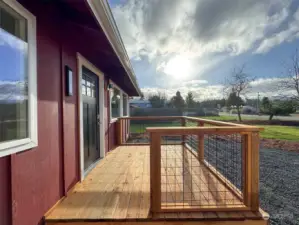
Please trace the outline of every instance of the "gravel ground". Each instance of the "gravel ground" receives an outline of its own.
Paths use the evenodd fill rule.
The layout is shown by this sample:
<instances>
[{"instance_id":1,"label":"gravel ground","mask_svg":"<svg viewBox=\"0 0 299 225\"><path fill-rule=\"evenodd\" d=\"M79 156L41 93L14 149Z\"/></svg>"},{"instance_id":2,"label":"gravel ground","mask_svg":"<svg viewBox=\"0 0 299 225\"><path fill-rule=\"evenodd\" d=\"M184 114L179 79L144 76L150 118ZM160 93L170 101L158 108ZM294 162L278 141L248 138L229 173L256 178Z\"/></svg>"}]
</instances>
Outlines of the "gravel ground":
<instances>
[{"instance_id":1,"label":"gravel ground","mask_svg":"<svg viewBox=\"0 0 299 225\"><path fill-rule=\"evenodd\" d=\"M299 225L299 152L294 152L272 149L260 148L260 207L270 214L270 225ZM212 145L205 142L205 149L208 150L205 154L206 160L215 167L228 179L240 189L241 177L239 173L241 170L240 165L241 157L240 153L241 146L237 143L233 144L234 147L228 146L226 142L218 142L217 154L215 150L215 141Z\"/></svg>"},{"instance_id":2,"label":"gravel ground","mask_svg":"<svg viewBox=\"0 0 299 225\"><path fill-rule=\"evenodd\" d=\"M279 150L267 149L260 149L260 195L261 207L270 214L270 225L299 225L299 153Z\"/></svg>"}]
</instances>

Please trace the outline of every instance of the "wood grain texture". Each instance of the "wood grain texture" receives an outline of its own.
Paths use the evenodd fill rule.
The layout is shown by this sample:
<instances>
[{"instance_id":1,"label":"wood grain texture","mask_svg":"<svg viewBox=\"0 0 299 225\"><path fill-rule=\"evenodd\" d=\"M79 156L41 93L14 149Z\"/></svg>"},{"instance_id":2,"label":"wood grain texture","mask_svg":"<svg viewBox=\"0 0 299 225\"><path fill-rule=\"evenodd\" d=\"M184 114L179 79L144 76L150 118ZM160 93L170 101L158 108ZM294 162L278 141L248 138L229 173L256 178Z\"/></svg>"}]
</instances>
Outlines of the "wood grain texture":
<instances>
[{"instance_id":1,"label":"wood grain texture","mask_svg":"<svg viewBox=\"0 0 299 225\"><path fill-rule=\"evenodd\" d=\"M263 220L238 220L230 219L226 221L218 221L208 220L209 218L206 219L201 221L183 221L178 219L178 221L131 221L129 222L123 221L95 222L79 222L57 223L47 222L46 225L132 225L183 225L267 225L269 221Z\"/></svg>"},{"instance_id":2,"label":"wood grain texture","mask_svg":"<svg viewBox=\"0 0 299 225\"><path fill-rule=\"evenodd\" d=\"M258 211L259 209L259 146L260 142L259 133L257 132L253 132L251 136L251 164L250 169L251 167L251 207L252 211Z\"/></svg>"},{"instance_id":3,"label":"wood grain texture","mask_svg":"<svg viewBox=\"0 0 299 225\"><path fill-rule=\"evenodd\" d=\"M152 135L151 133L150 154L150 176L151 206L151 211L154 212L159 212L161 208L161 137L159 134L153 133Z\"/></svg>"},{"instance_id":4,"label":"wood grain texture","mask_svg":"<svg viewBox=\"0 0 299 225\"><path fill-rule=\"evenodd\" d=\"M186 119L185 118L181 118L181 125L182 127L186 127ZM182 135L182 144L184 145L186 141L186 135Z\"/></svg>"},{"instance_id":5,"label":"wood grain texture","mask_svg":"<svg viewBox=\"0 0 299 225\"><path fill-rule=\"evenodd\" d=\"M245 132L255 132L261 130L257 127L253 126L239 127L232 126L226 127L150 127L146 128L146 131L152 133L159 133L162 135L186 135L205 134L229 134Z\"/></svg>"},{"instance_id":6,"label":"wood grain texture","mask_svg":"<svg viewBox=\"0 0 299 225\"><path fill-rule=\"evenodd\" d=\"M198 135L197 139L198 137L198 158L200 161L204 161L204 134L198 134L197 137ZM198 127L203 127L204 125L204 123L200 121L198 121L197 124Z\"/></svg>"},{"instance_id":7,"label":"wood grain texture","mask_svg":"<svg viewBox=\"0 0 299 225\"><path fill-rule=\"evenodd\" d=\"M243 173L244 181L243 192L244 204L249 207L250 207L251 203L251 172L252 174L251 167L251 141L252 141L251 137L251 133L249 134L244 134L242 137L243 144L242 146L243 156L242 154L244 164L244 168Z\"/></svg>"},{"instance_id":8,"label":"wood grain texture","mask_svg":"<svg viewBox=\"0 0 299 225\"><path fill-rule=\"evenodd\" d=\"M117 144L119 145L122 145L123 141L122 134L123 136L123 131L122 127L123 123L123 120L119 118L116 123L117 125L116 124L117 132L117 138L116 136L117 140Z\"/></svg>"},{"instance_id":9,"label":"wood grain texture","mask_svg":"<svg viewBox=\"0 0 299 225\"><path fill-rule=\"evenodd\" d=\"M136 117L121 117L121 119L134 120L158 120L156 121L165 120L176 120L184 118L185 117L179 116L138 116Z\"/></svg>"},{"instance_id":10,"label":"wood grain texture","mask_svg":"<svg viewBox=\"0 0 299 225\"><path fill-rule=\"evenodd\" d=\"M219 126L225 126L244 127L248 127L248 125L240 124L233 123L229 122L218 121L214 120L204 119L196 117L178 116L143 116L141 117L122 117L122 119L135 120L158 120L156 121L165 120L174 120L183 119L187 121L198 122L212 125ZM261 130L263 130L263 128L258 128Z\"/></svg>"},{"instance_id":11,"label":"wood grain texture","mask_svg":"<svg viewBox=\"0 0 299 225\"><path fill-rule=\"evenodd\" d=\"M69 222L64 224L76 224L71 222L76 220L78 225L82 219L86 222L81 224L87 224L88 220L93 220L95 225L97 220L104 224L109 221L109 224L119 223L120 224L124 221L141 221L146 224L153 220L182 220L186 221L191 220L229 220L239 219L243 220L251 216L250 219L259 220L262 218L261 214L251 214L247 211L235 211L232 213L221 213L210 208L209 212L163 212L154 214L150 213L150 150L149 146L121 146L107 154L106 158L100 161L96 167L89 173L84 181L77 184L68 196L53 208L46 217L46 224L58 224L59 221ZM176 185L176 199L180 196L180 186ZM198 178L194 177L193 186L197 182L199 182ZM212 182L213 175L206 174L209 178ZM201 186L205 191L210 190L205 186ZM162 146L162 154L164 149L170 146ZM176 163L182 163L178 159ZM208 180L202 180L204 184ZM161 199L165 199L162 194ZM174 146L175 149L180 146ZM184 188L188 188L187 184Z\"/></svg>"}]
</instances>

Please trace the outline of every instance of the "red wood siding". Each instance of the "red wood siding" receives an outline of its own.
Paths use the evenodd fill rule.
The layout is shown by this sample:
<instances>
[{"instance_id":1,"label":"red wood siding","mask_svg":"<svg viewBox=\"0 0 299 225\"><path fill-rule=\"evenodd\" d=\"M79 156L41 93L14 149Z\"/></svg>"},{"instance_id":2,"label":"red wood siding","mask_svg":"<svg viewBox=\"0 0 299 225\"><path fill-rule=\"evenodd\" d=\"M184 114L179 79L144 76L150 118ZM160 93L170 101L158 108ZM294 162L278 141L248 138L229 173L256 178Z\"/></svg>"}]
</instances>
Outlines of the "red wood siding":
<instances>
[{"instance_id":1,"label":"red wood siding","mask_svg":"<svg viewBox=\"0 0 299 225\"><path fill-rule=\"evenodd\" d=\"M77 88L73 88L73 96L68 96L67 98L64 94L63 115L63 123L64 151L64 158L65 180L65 187L66 191L70 189L80 178L80 168L79 161L80 157L79 146L79 135L78 131L79 125L78 114L78 92ZM67 65L72 69L74 76L73 83L73 87L78 87L78 77L76 52L71 50L67 50L67 48L63 48L62 66ZM65 93L65 85L62 85L63 89L63 93Z\"/></svg>"},{"instance_id":2,"label":"red wood siding","mask_svg":"<svg viewBox=\"0 0 299 225\"><path fill-rule=\"evenodd\" d=\"M114 149L117 145L116 134L116 129L117 131L116 126L117 128L116 124L118 123L114 122L112 123L110 123L109 126L109 147L108 151L110 151Z\"/></svg>"},{"instance_id":3,"label":"red wood siding","mask_svg":"<svg viewBox=\"0 0 299 225\"><path fill-rule=\"evenodd\" d=\"M14 158L12 166L12 177L13 181L12 186L14 210L13 213L13 225L35 225L39 223L43 214L59 199L63 196L63 181L62 156L63 152L62 143L62 126L61 122L62 118L61 89L61 67L59 41L59 34L57 31L57 25L60 21L54 13L56 9L48 7L47 10L38 10L38 4L33 7L29 6L27 8L33 12L37 17L37 50L38 62L37 75L38 89L37 93L38 97L38 147L34 149L11 156Z\"/></svg>"},{"instance_id":4,"label":"red wood siding","mask_svg":"<svg viewBox=\"0 0 299 225\"><path fill-rule=\"evenodd\" d=\"M8 156L6 157L0 158L0 225L6 225L11 224L11 200L10 181L11 183L10 176L10 157Z\"/></svg>"},{"instance_id":5,"label":"red wood siding","mask_svg":"<svg viewBox=\"0 0 299 225\"><path fill-rule=\"evenodd\" d=\"M55 3L60 1L42 1L18 0L37 17L37 80L38 88L37 92L38 102L38 147L30 150L9 156L0 159L0 225L35 225L40 224L43 216L79 179L80 170L79 159L79 129L78 106L78 84L77 57L75 53L79 52L96 66L96 61L91 60L92 56L103 63L106 59L100 59L98 54L92 53L95 42L89 44L87 30L63 20ZM116 144L115 123L110 124L109 96L107 88L107 77L105 83L105 105L107 114L105 137L106 141L106 151L113 149ZM64 68L66 64L73 70L73 96L65 96ZM99 69L105 71L99 65ZM101 47L105 47L102 42ZM95 36L93 41L97 40Z\"/></svg>"},{"instance_id":6,"label":"red wood siding","mask_svg":"<svg viewBox=\"0 0 299 225\"><path fill-rule=\"evenodd\" d=\"M69 47L61 39L63 28L63 24L55 7L55 5L49 4L44 8L40 3L27 1L23 5L33 13L37 18L37 52L38 60L37 64L38 100L38 147L36 148L1 159L0 164L0 168L1 172L11 174L11 188L9 182L4 182L8 178L1 175L0 181L1 185L0 194L0 201L9 202L6 196L12 196L12 203L5 207L1 203L0 208L1 220L4 220L4 224L21 225L35 225L41 223L42 218L46 211L56 203L72 185L79 180L79 165L78 122L77 85L77 67L76 50ZM70 97L65 97L64 82L64 65L68 65L73 71L73 79L74 95ZM11 158L12 163L11 168L7 162L7 158ZM12 218L12 223L5 222ZM9 208L11 212L7 212Z\"/></svg>"}]
</instances>

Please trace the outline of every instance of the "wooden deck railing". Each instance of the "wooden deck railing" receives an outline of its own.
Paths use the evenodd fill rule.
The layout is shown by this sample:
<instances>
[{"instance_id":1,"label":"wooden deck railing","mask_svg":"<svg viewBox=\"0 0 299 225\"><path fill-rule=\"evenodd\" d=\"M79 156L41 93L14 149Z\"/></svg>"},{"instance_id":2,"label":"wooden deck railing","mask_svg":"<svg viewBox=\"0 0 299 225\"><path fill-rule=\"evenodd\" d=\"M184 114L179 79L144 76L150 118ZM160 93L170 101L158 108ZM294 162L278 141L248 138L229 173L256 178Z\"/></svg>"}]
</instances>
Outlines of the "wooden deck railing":
<instances>
[{"instance_id":1,"label":"wooden deck railing","mask_svg":"<svg viewBox=\"0 0 299 225\"><path fill-rule=\"evenodd\" d=\"M166 211L170 212L181 211L215 211L244 210L259 211L259 131L262 129L257 127L190 117L127 117L119 119L118 124L119 145L130 145L143 144L150 145L150 171L151 193L151 212L157 212Z\"/></svg>"},{"instance_id":2,"label":"wooden deck railing","mask_svg":"<svg viewBox=\"0 0 299 225\"><path fill-rule=\"evenodd\" d=\"M151 117L123 117L118 119L117 124L117 135L118 139L117 141L119 145L149 145L150 143L149 137L149 133L145 131L147 127L164 127L183 126L185 119L180 116L153 116Z\"/></svg>"}]
</instances>

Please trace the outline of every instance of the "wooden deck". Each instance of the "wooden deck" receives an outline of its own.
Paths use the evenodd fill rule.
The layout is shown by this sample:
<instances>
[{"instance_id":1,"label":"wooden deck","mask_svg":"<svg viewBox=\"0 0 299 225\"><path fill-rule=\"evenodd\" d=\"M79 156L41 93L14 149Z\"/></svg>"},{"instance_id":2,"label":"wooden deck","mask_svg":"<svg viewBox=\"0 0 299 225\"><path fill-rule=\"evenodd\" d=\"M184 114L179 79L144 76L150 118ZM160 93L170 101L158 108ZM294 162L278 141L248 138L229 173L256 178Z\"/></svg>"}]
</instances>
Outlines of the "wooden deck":
<instances>
[{"instance_id":1,"label":"wooden deck","mask_svg":"<svg viewBox=\"0 0 299 225\"><path fill-rule=\"evenodd\" d=\"M263 215L260 213L254 213L246 211L224 212L217 211L213 212L195 212L161 213L153 215L150 212L150 187L149 164L149 146L120 146L107 155L88 175L82 183L78 183L67 196L45 215L46 224L59 224L67 221L71 224L84 224L79 221L87 222L90 221L102 223L108 222L151 221L167 220L200 221L209 221L221 220L223 224L241 224L239 223L223 223L223 221L253 221L247 224L266 224L266 220L262 219ZM199 204L207 204L210 200L214 206L220 205L222 207L226 204L223 197L213 195L213 190L209 190L207 185L200 185L195 182L206 183L193 178L192 174L188 179L193 179L192 185L197 187L196 194L192 194L193 202L200 202ZM166 191L162 189L162 204L166 205L173 203L178 204L178 198L181 203L190 204L191 198L180 196L176 197L183 186L176 185L168 188L177 188L172 196L163 195ZM231 200L237 205L241 203L234 195L230 194L230 202L226 202L231 205ZM201 173L205 173L207 179L213 177L208 170L203 170L202 167L198 167ZM218 188L225 192L230 193L224 185L217 185ZM166 181L166 183L175 184L170 180ZM169 153L175 154L171 148ZM170 175L167 179L174 179ZM208 200L205 195L211 196ZM162 165L164 164L162 154ZM166 178L162 175L162 180ZM201 195L201 191L206 194ZM174 157L181 157L177 155Z\"/></svg>"}]
</instances>

